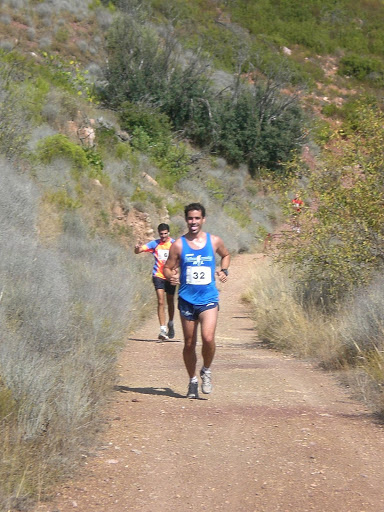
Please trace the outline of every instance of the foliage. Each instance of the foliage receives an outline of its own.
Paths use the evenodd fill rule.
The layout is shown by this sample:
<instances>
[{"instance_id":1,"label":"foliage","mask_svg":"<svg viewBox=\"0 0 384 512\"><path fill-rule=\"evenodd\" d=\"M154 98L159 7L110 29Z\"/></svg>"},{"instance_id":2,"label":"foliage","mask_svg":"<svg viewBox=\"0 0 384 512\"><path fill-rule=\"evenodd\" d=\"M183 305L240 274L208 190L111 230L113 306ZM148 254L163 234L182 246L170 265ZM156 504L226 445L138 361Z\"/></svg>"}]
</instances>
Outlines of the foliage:
<instances>
[{"instance_id":1,"label":"foliage","mask_svg":"<svg viewBox=\"0 0 384 512\"><path fill-rule=\"evenodd\" d=\"M124 110L128 109L127 101L137 103L141 102L156 108L167 115L175 130L183 129L187 124L192 124L195 117L201 115L208 117L207 108L205 104L209 91L207 79L205 75L206 66L200 63L196 57L190 59L183 66L177 42L169 32L161 39L152 28L137 22L130 15L121 15L116 21L109 32L108 45L109 54L107 74L108 83L103 93L104 99L109 105L115 106L125 105ZM134 115L131 108L130 116Z\"/></svg>"},{"instance_id":2,"label":"foliage","mask_svg":"<svg viewBox=\"0 0 384 512\"><path fill-rule=\"evenodd\" d=\"M380 108L380 104L377 98L373 95L368 93L359 96L356 98L352 98L345 102L338 112L342 121L342 132L347 135L355 132L358 130L361 116L361 107L366 107L370 109L375 109Z\"/></svg>"},{"instance_id":3,"label":"foliage","mask_svg":"<svg viewBox=\"0 0 384 512\"><path fill-rule=\"evenodd\" d=\"M251 89L243 87L239 92L234 91L232 96L224 97L220 104L220 134L216 144L219 151L231 162L237 164L246 162L253 176L262 166L272 169L278 169L283 162L291 158L291 152L298 147L301 142L302 132L302 114L295 95L282 95L279 91L279 84L271 80L259 83L255 83Z\"/></svg>"},{"instance_id":4,"label":"foliage","mask_svg":"<svg viewBox=\"0 0 384 512\"><path fill-rule=\"evenodd\" d=\"M119 108L119 115L122 128L130 133L136 128L140 128L145 131L152 141L158 141L162 139L169 138L171 135L171 126L168 118L165 114L150 106L145 104L127 102L123 102Z\"/></svg>"},{"instance_id":5,"label":"foliage","mask_svg":"<svg viewBox=\"0 0 384 512\"><path fill-rule=\"evenodd\" d=\"M2 334L0 345L0 482L0 510L6 510L21 507L22 501L45 494L55 480L73 467L80 450L87 449L99 426L98 413L114 377L114 362L123 336L134 317L135 302L149 293L147 284L136 281L142 270L141 260L104 238L89 236L87 226L73 209L63 216L63 229L56 243L47 248L40 243L37 226L40 197L38 188L25 173L18 173L16 169L3 159L1 163L0 184L0 219L2 224L0 269L1 297L0 323Z\"/></svg>"},{"instance_id":6,"label":"foliage","mask_svg":"<svg viewBox=\"0 0 384 512\"><path fill-rule=\"evenodd\" d=\"M82 147L72 142L65 135L59 134L47 137L39 142L37 146L37 153L42 163L49 163L58 158L65 158L71 161L78 170L85 170L88 166L88 160L85 152Z\"/></svg>"},{"instance_id":7,"label":"foliage","mask_svg":"<svg viewBox=\"0 0 384 512\"><path fill-rule=\"evenodd\" d=\"M56 191L47 191L45 195L45 199L49 202L56 205L62 209L75 209L81 207L81 201L74 199L69 195L68 191L64 189L61 189Z\"/></svg>"},{"instance_id":8,"label":"foliage","mask_svg":"<svg viewBox=\"0 0 384 512\"><path fill-rule=\"evenodd\" d=\"M83 69L80 63L75 60L68 60L56 54L51 54L45 51L41 53L45 60L48 69L52 70L58 80L68 85L75 90L78 96L83 96L89 103L97 103L96 94L93 86L90 82L87 76L89 71Z\"/></svg>"},{"instance_id":9,"label":"foliage","mask_svg":"<svg viewBox=\"0 0 384 512\"><path fill-rule=\"evenodd\" d=\"M307 209L304 215L300 235L289 235L283 244L281 260L293 264L295 276L305 290L312 283L318 288L318 299L327 305L337 300L357 286L369 282L377 269L382 268L384 261L384 209L384 175L383 171L384 133L384 115L376 109L363 106L359 109L358 128L347 140L341 136L334 140L332 150L328 152L324 168L310 176L310 192L315 208Z\"/></svg>"},{"instance_id":10,"label":"foliage","mask_svg":"<svg viewBox=\"0 0 384 512\"><path fill-rule=\"evenodd\" d=\"M228 216L229 216L237 221L239 225L240 226L244 228L248 226L250 222L249 214L248 216L246 211L245 212L234 206L232 206L224 205L224 210Z\"/></svg>"},{"instance_id":11,"label":"foliage","mask_svg":"<svg viewBox=\"0 0 384 512\"><path fill-rule=\"evenodd\" d=\"M344 75L355 78L358 80L369 80L379 86L383 84L384 76L384 61L377 58L368 57L360 55L352 54L341 58L338 73Z\"/></svg>"},{"instance_id":12,"label":"foliage","mask_svg":"<svg viewBox=\"0 0 384 512\"><path fill-rule=\"evenodd\" d=\"M82 175L86 173L89 178L97 179L102 183L106 185L110 184L110 178L104 171L104 163L100 154L93 148L82 147L72 142L65 135L58 134L44 138L37 143L37 154L41 163L48 164L55 160L60 158L67 159L72 163L72 175L78 181ZM51 196L53 199L55 197L62 206L68 202L66 192L60 191ZM76 207L76 201L72 207Z\"/></svg>"},{"instance_id":13,"label":"foliage","mask_svg":"<svg viewBox=\"0 0 384 512\"><path fill-rule=\"evenodd\" d=\"M4 154L9 158L21 157L25 153L26 143L28 137L25 120L30 117L24 100L24 96L20 90L15 86L18 82L23 80L23 74L19 72L18 65L11 60L9 55L2 55L0 51L0 149L0 153Z\"/></svg>"},{"instance_id":14,"label":"foliage","mask_svg":"<svg viewBox=\"0 0 384 512\"><path fill-rule=\"evenodd\" d=\"M370 2L370 6L351 0L342 0L336 3L332 0L308 0L305 4L292 0L283 1L279 0L264 0L256 2L249 2L245 0L239 0L229 5L234 21L249 29L252 34L262 34L269 37L282 40L285 45L303 45L318 53L334 53L339 48L354 51L369 47L373 51L377 50L382 53L375 41L380 41L383 32L378 29L384 18L384 11L379 1Z\"/></svg>"},{"instance_id":15,"label":"foliage","mask_svg":"<svg viewBox=\"0 0 384 512\"><path fill-rule=\"evenodd\" d=\"M252 315L257 324L260 339L277 349L302 357L311 358L327 369L337 370L342 369L345 381L353 390L355 396L361 397L371 409L380 414L384 415L384 405L383 386L384 382L383 333L384 328L383 279L381 275L376 275L374 281L370 285L355 289L343 304L333 308L332 314L326 314L311 302L311 298L298 293L295 278L290 278L287 272L280 269L266 257L255 269L252 281L243 298L251 307Z\"/></svg>"},{"instance_id":16,"label":"foliage","mask_svg":"<svg viewBox=\"0 0 384 512\"><path fill-rule=\"evenodd\" d=\"M295 94L283 94L279 91L288 82L283 72L270 69L268 79L264 81L260 80L251 87L240 85L240 77L226 90L218 95L206 79L204 66L194 56L182 67L175 40L167 33L162 40L150 29L126 16L119 18L111 30L109 38L109 51L108 84L105 90L105 100L119 109L122 121L126 129L134 132L133 145L142 151L155 146L160 147L159 138L163 139L162 145L165 149L170 125L167 118L171 121L174 130L181 131L198 145L209 148L223 155L232 163L247 163L252 173L262 166L275 168L291 157L291 153L301 141L303 117Z\"/></svg>"}]
</instances>

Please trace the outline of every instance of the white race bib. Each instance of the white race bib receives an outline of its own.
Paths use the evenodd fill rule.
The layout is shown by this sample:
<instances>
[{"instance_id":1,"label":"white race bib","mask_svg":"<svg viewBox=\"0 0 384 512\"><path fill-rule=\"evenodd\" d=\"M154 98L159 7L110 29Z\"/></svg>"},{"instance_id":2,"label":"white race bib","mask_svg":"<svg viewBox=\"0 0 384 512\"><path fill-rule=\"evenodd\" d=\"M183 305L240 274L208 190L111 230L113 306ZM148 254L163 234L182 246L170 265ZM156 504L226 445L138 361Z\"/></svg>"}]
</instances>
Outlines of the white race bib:
<instances>
[{"instance_id":1,"label":"white race bib","mask_svg":"<svg viewBox=\"0 0 384 512\"><path fill-rule=\"evenodd\" d=\"M169 250L167 249L159 249L158 252L158 257L160 261L167 261L169 254Z\"/></svg>"},{"instance_id":2,"label":"white race bib","mask_svg":"<svg viewBox=\"0 0 384 512\"><path fill-rule=\"evenodd\" d=\"M194 266L188 266L186 270L186 284L203 285L210 284L212 280L211 269L210 267L198 266L200 267Z\"/></svg>"}]
</instances>

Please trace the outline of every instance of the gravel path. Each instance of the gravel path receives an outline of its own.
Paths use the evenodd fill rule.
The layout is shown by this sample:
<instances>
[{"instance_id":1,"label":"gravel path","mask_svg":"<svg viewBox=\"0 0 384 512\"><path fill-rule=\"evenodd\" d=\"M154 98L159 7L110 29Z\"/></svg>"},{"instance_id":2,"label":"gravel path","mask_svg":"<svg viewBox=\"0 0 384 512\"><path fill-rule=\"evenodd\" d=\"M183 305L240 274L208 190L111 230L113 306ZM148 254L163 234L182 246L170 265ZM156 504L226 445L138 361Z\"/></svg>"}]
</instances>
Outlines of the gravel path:
<instances>
[{"instance_id":1,"label":"gravel path","mask_svg":"<svg viewBox=\"0 0 384 512\"><path fill-rule=\"evenodd\" d=\"M331 376L302 361L262 348L257 340L253 323L240 299L251 278L253 267L259 263L259 255L240 255L232 261L229 282L222 287L217 339L218 348L212 369L214 392L198 400L185 399L188 380L182 361L181 329L177 318L174 342L156 343L157 320L154 316L130 337L120 359L120 382L110 401L108 413L109 426L93 456L89 457L76 479L61 487L53 503L38 505L36 512L121 512L125 511L146 512L226 511L231 512L305 512L377 512L384 511L384 431L364 407L350 398Z\"/></svg>"}]
</instances>

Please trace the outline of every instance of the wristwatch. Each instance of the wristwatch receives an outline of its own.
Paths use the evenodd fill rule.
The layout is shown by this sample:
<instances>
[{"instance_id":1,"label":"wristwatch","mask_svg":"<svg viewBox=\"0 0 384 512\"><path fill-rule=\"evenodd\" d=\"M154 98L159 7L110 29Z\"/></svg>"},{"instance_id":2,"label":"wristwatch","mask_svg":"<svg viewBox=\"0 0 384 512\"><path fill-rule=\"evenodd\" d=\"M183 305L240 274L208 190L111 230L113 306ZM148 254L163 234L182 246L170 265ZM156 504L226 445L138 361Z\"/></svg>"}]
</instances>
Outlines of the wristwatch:
<instances>
[{"instance_id":1,"label":"wristwatch","mask_svg":"<svg viewBox=\"0 0 384 512\"><path fill-rule=\"evenodd\" d=\"M228 269L223 269L223 268L219 271L223 272L227 277L228 275Z\"/></svg>"}]
</instances>

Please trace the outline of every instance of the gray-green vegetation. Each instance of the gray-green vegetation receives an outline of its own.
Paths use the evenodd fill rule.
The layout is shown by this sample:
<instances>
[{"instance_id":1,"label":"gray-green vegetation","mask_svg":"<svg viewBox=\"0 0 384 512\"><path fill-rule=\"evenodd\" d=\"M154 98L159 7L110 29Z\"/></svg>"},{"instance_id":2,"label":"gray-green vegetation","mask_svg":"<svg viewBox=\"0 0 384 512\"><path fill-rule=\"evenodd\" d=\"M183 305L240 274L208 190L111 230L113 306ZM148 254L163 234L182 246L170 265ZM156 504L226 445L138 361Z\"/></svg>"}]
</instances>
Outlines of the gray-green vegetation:
<instances>
[{"instance_id":1,"label":"gray-green vegetation","mask_svg":"<svg viewBox=\"0 0 384 512\"><path fill-rule=\"evenodd\" d=\"M382 284L378 277L382 268L382 121L380 93L383 72L384 8L380 1L282 1L86 0L3 0L0 4L0 223L0 326L0 510L27 510L35 500L47 496L53 485L80 461L100 429L100 412L115 380L115 361L127 333L151 307L150 262L133 257L136 236L149 236L160 220L169 222L174 237L184 230L183 205L191 201L202 201L208 210L207 228L220 235L232 253L255 250L287 218L287 202L296 188L302 190L306 203L300 234L289 232L278 252L283 271L274 266L260 278L248 298L255 306L259 334L267 341L305 357L316 357L326 368L354 368L355 381L367 383L362 391L382 413L383 353L381 306ZM304 143L312 158L299 160Z\"/></svg>"}]
</instances>

